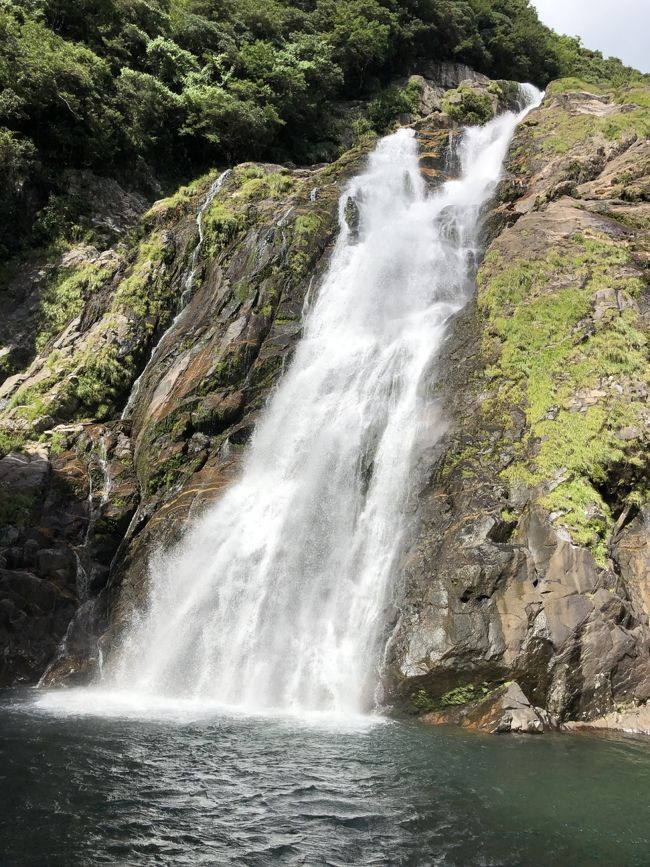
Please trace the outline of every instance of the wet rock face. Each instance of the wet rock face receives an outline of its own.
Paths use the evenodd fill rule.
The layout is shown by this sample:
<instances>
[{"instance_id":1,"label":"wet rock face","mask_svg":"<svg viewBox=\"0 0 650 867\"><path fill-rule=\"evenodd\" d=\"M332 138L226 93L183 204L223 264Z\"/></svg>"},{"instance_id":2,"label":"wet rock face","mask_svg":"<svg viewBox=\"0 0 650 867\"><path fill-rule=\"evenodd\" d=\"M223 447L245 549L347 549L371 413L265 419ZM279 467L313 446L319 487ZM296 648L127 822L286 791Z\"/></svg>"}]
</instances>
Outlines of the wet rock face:
<instances>
[{"instance_id":1,"label":"wet rock face","mask_svg":"<svg viewBox=\"0 0 650 867\"><path fill-rule=\"evenodd\" d=\"M87 660L97 655L93 635L106 616L102 608L102 593L107 583L110 565L137 503L137 490L127 455L119 450L120 433L96 425L62 431L56 454L37 446L21 454L12 452L0 460L0 647L0 686L36 682L66 645L66 654L78 657L78 667L87 668ZM109 504L106 485L112 488L112 500ZM87 602L93 598L93 619Z\"/></svg>"},{"instance_id":2,"label":"wet rock face","mask_svg":"<svg viewBox=\"0 0 650 867\"><path fill-rule=\"evenodd\" d=\"M478 301L458 317L441 361L443 376L435 396L452 420L440 457L422 485L416 529L405 556L398 603L400 613L389 646L385 683L387 697L396 709L414 709L460 686L515 679L532 703L562 720L590 720L625 706L643 705L650 697L650 579L648 505L649 373L647 350L649 297L647 272L650 208L643 191L650 176L650 144L639 133L647 122L647 92L564 93L555 85L541 108L529 116L515 137L498 203L486 220L487 254L478 275Z\"/></svg>"},{"instance_id":3,"label":"wet rock face","mask_svg":"<svg viewBox=\"0 0 650 867\"><path fill-rule=\"evenodd\" d=\"M3 528L0 534L0 636L0 685L32 681L35 672L42 671L55 653L76 608L76 566L71 547L82 536L84 520L83 474L74 460L63 457L51 462L43 449L24 454L9 454L0 461L0 499Z\"/></svg>"},{"instance_id":4,"label":"wet rock face","mask_svg":"<svg viewBox=\"0 0 650 867\"><path fill-rule=\"evenodd\" d=\"M174 543L188 525L237 474L242 453L271 391L289 360L301 333L303 313L326 262L338 229L338 200L344 180L357 171L366 154L360 150L331 167L282 173L284 191L270 197L266 186L258 199L243 198L250 171L260 174L251 180L267 185L265 178L278 176L278 167L239 167L224 186L219 201L242 217L239 231L231 243L205 262L204 278L190 304L162 340L142 378L131 420L131 441L142 498L115 566L110 585L111 621L107 642L114 641L146 598L148 586L147 563L154 548Z\"/></svg>"},{"instance_id":5,"label":"wet rock face","mask_svg":"<svg viewBox=\"0 0 650 867\"><path fill-rule=\"evenodd\" d=\"M650 707L644 706L629 708L622 708L601 717L584 722L567 722L564 728L570 731L598 731L621 732L650 735Z\"/></svg>"}]
</instances>

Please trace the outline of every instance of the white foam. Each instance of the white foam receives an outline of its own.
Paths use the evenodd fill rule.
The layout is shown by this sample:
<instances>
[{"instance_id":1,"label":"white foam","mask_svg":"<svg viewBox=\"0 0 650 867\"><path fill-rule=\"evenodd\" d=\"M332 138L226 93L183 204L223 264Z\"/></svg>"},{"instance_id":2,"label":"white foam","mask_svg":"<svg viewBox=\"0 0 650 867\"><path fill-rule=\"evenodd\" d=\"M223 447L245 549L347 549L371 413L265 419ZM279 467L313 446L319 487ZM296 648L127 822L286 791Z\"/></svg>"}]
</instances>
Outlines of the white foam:
<instances>
[{"instance_id":1,"label":"white foam","mask_svg":"<svg viewBox=\"0 0 650 867\"><path fill-rule=\"evenodd\" d=\"M39 690L30 706L37 711L60 717L84 717L91 716L132 720L152 720L174 724L187 724L193 722L240 720L244 718L255 718L283 726L341 731L365 731L380 725L390 724L388 719L376 714L341 714L330 712L287 710L266 711L260 710L255 712L208 699L194 698L178 698L137 693L129 690L106 689L99 687Z\"/></svg>"}]
</instances>

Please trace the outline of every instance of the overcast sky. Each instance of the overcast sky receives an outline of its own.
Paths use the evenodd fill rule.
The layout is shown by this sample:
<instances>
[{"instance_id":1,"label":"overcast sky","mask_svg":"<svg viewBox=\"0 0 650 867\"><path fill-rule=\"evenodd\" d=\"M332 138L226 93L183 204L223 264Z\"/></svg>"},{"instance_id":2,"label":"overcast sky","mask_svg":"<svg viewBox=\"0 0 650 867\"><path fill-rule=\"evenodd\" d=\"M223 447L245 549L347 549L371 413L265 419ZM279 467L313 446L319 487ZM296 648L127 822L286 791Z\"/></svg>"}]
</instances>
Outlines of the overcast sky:
<instances>
[{"instance_id":1,"label":"overcast sky","mask_svg":"<svg viewBox=\"0 0 650 867\"><path fill-rule=\"evenodd\" d=\"M617 56L627 64L650 73L650 0L532 0L542 21L558 32L580 37L586 47L600 50L607 56Z\"/></svg>"}]
</instances>

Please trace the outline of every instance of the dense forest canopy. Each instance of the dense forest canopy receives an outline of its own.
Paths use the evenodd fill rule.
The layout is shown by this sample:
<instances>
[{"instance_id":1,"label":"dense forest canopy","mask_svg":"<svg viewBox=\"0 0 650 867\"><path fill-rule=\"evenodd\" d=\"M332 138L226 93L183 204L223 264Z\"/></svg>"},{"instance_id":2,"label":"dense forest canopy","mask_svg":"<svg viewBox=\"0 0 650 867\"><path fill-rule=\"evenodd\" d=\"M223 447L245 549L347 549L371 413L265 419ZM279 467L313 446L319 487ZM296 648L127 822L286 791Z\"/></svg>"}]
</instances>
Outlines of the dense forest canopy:
<instances>
[{"instance_id":1,"label":"dense forest canopy","mask_svg":"<svg viewBox=\"0 0 650 867\"><path fill-rule=\"evenodd\" d=\"M207 166L254 158L311 162L332 156L338 108L342 100L371 98L397 76L415 71L426 61L461 61L492 77L532 81L541 86L561 74L619 83L636 74L618 62L584 50L577 40L558 36L542 24L527 0L249 0L0 0L0 185L0 249L15 246L25 213L41 209L40 222L25 227L22 240L50 232L46 202L55 200L65 169L85 169L121 177L179 177L180 165L186 178Z\"/></svg>"}]
</instances>

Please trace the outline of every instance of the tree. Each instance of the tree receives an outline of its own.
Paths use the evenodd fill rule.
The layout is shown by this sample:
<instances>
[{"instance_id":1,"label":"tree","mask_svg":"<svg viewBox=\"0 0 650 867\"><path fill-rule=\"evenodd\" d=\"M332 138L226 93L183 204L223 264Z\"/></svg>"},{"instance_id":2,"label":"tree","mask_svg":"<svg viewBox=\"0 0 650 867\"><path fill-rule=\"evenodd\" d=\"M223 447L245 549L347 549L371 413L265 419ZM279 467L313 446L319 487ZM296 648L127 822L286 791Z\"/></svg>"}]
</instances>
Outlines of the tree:
<instances>
[{"instance_id":1,"label":"tree","mask_svg":"<svg viewBox=\"0 0 650 867\"><path fill-rule=\"evenodd\" d=\"M234 161L235 155L243 150L249 153L262 152L270 146L277 128L283 123L271 105L262 105L251 99L241 98L217 85L199 85L186 88L182 96L182 104L187 118L180 131L184 136L200 138L211 146L209 150L214 154L223 154L230 162Z\"/></svg>"}]
</instances>

